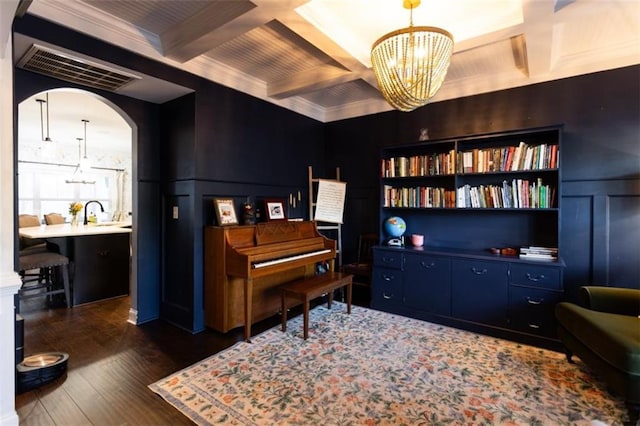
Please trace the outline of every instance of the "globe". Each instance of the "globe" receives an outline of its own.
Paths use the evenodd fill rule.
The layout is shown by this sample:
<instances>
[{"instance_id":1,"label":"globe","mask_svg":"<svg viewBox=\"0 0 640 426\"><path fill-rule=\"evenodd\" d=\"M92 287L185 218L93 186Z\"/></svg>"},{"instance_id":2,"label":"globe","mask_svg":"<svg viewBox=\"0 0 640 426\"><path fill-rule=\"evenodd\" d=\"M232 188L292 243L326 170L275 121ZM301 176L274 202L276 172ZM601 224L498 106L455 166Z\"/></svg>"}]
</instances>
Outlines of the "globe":
<instances>
[{"instance_id":1,"label":"globe","mask_svg":"<svg viewBox=\"0 0 640 426\"><path fill-rule=\"evenodd\" d=\"M404 220L399 217L393 216L385 220L384 225L384 229L387 234L391 237L398 238L402 236L406 230L406 224Z\"/></svg>"}]
</instances>

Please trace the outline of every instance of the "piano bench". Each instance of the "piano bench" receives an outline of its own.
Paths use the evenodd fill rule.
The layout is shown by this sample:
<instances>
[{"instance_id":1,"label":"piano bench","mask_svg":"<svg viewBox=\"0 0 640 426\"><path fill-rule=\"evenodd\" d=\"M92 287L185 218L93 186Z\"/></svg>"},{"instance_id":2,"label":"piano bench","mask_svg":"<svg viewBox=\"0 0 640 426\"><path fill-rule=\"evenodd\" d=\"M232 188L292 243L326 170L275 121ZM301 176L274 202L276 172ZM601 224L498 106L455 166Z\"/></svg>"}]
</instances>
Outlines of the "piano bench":
<instances>
[{"instance_id":1,"label":"piano bench","mask_svg":"<svg viewBox=\"0 0 640 426\"><path fill-rule=\"evenodd\" d=\"M307 277L287 283L281 286L282 296L282 331L286 332L287 314L287 308L303 303L304 326L303 331L305 341L308 337L309 317L309 305L310 301L328 292L328 306L329 310L333 301L333 291L346 286L347 300L347 313L351 314L352 285L353 275L337 272L329 271L323 274ZM296 303L288 305L289 299L294 299Z\"/></svg>"}]
</instances>

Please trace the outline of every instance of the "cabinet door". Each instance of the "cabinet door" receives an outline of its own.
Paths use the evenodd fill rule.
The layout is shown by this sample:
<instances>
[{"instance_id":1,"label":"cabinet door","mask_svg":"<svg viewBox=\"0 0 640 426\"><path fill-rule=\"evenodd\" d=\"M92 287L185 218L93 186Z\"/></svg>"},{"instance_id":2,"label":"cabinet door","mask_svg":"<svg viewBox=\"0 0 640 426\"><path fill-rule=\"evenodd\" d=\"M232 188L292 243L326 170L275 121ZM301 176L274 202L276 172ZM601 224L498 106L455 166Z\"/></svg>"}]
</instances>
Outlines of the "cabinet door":
<instances>
[{"instance_id":1,"label":"cabinet door","mask_svg":"<svg viewBox=\"0 0 640 426\"><path fill-rule=\"evenodd\" d=\"M491 325L507 326L508 295L508 263L467 260L452 260L452 316L463 319Z\"/></svg>"},{"instance_id":2,"label":"cabinet door","mask_svg":"<svg viewBox=\"0 0 640 426\"><path fill-rule=\"evenodd\" d=\"M554 313L554 307L560 300L562 293L555 291L550 291L525 287L511 286L509 290L510 294L509 312L511 327L518 330L547 337L556 338L556 325Z\"/></svg>"},{"instance_id":3,"label":"cabinet door","mask_svg":"<svg viewBox=\"0 0 640 426\"><path fill-rule=\"evenodd\" d=\"M74 246L73 251L74 272L73 277L73 300L76 305L129 294L129 259L130 253L129 234L108 234L100 235L75 237L73 242Z\"/></svg>"},{"instance_id":4,"label":"cabinet door","mask_svg":"<svg viewBox=\"0 0 640 426\"><path fill-rule=\"evenodd\" d=\"M405 271L403 280L404 288L403 292L405 305L414 308L427 312L449 316L451 313L451 289L450 260L445 258L416 254L406 254L404 266Z\"/></svg>"},{"instance_id":5,"label":"cabinet door","mask_svg":"<svg viewBox=\"0 0 640 426\"><path fill-rule=\"evenodd\" d=\"M402 305L402 271L399 269L383 268L374 266L373 270L372 285L372 307L376 309L385 310L391 310Z\"/></svg>"}]
</instances>

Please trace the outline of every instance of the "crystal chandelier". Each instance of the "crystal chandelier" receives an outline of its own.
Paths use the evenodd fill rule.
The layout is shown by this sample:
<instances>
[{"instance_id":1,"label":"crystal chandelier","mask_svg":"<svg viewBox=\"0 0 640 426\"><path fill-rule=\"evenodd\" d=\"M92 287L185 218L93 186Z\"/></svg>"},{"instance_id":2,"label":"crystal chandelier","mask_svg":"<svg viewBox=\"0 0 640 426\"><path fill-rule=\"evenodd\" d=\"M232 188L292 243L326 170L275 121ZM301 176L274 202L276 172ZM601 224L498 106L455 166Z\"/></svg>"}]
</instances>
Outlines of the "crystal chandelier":
<instances>
[{"instance_id":1,"label":"crystal chandelier","mask_svg":"<svg viewBox=\"0 0 640 426\"><path fill-rule=\"evenodd\" d=\"M413 9L420 5L420 0L403 0L403 6L410 11L410 23L409 27L394 31L383 36L373 44L371 55L373 69L380 89L387 102L400 111L411 111L428 103L440 88L446 76L453 50L453 36L447 31L437 27L421 26L413 27Z\"/></svg>"}]
</instances>

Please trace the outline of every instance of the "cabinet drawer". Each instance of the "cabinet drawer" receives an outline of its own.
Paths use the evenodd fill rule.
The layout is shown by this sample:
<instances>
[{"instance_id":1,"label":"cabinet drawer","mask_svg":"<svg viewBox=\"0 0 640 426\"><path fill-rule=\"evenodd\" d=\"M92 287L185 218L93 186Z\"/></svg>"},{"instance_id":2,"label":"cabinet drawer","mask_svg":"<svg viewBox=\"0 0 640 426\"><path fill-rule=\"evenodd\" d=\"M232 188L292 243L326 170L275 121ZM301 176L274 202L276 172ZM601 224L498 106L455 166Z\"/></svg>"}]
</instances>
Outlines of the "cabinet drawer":
<instances>
[{"instance_id":1,"label":"cabinet drawer","mask_svg":"<svg viewBox=\"0 0 640 426\"><path fill-rule=\"evenodd\" d=\"M561 269L553 267L524 264L510 264L510 280L511 284L557 290L562 290Z\"/></svg>"},{"instance_id":2,"label":"cabinet drawer","mask_svg":"<svg viewBox=\"0 0 640 426\"><path fill-rule=\"evenodd\" d=\"M402 272L396 269L373 267L372 288L372 301L374 307L395 306L402 304Z\"/></svg>"},{"instance_id":3,"label":"cabinet drawer","mask_svg":"<svg viewBox=\"0 0 640 426\"><path fill-rule=\"evenodd\" d=\"M498 262L493 262L466 260L457 260L452 262L452 271L457 280L461 281L472 282L480 284L484 282L490 283L497 281L506 281L508 266L506 263Z\"/></svg>"},{"instance_id":4,"label":"cabinet drawer","mask_svg":"<svg viewBox=\"0 0 640 426\"><path fill-rule=\"evenodd\" d=\"M556 338L556 325L554 313L555 306L561 299L562 293L531 288L511 286L509 298L509 315L512 328L526 332Z\"/></svg>"},{"instance_id":5,"label":"cabinet drawer","mask_svg":"<svg viewBox=\"0 0 640 426\"><path fill-rule=\"evenodd\" d=\"M373 257L374 255L374 265L382 267L387 268L401 269L402 263L402 252L394 252L387 250L374 250Z\"/></svg>"}]
</instances>

